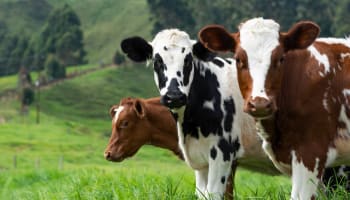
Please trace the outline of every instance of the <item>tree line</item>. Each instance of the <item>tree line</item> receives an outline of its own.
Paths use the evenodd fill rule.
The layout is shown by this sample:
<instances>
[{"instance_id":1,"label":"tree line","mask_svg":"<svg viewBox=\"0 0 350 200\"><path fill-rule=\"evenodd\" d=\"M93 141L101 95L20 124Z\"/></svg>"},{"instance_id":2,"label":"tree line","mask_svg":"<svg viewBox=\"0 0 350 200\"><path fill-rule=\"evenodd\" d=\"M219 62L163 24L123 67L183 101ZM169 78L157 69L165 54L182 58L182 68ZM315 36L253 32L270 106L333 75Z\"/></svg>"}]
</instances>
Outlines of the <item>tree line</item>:
<instances>
[{"instance_id":1,"label":"tree line","mask_svg":"<svg viewBox=\"0 0 350 200\"><path fill-rule=\"evenodd\" d=\"M84 57L86 54L83 43L83 33L81 29L81 23L79 17L69 5L65 4L63 7L53 10L40 30L39 34L25 35L18 34L16 35L10 32L4 23L0 23L0 76L8 75L18 73L21 68L26 68L30 70L37 70L44 71L45 78L48 80L53 79L60 78L65 76L65 67L69 65L75 65L85 63Z\"/></svg>"},{"instance_id":2,"label":"tree line","mask_svg":"<svg viewBox=\"0 0 350 200\"><path fill-rule=\"evenodd\" d=\"M341 37L348 36L350 32L350 1L346 0L320 0L316 1L312 0L238 0L193 0L189 1L183 0L172 1L164 0L147 0L152 15L151 20L154 21L153 33L157 33L160 29L175 27L186 31L193 37L195 37L200 28L207 24L220 24L232 31L237 31L237 26L245 20L255 17L261 17L275 19L281 26L281 30L286 31L295 23L301 20L310 20L316 22L321 28L321 36L328 37Z\"/></svg>"}]
</instances>

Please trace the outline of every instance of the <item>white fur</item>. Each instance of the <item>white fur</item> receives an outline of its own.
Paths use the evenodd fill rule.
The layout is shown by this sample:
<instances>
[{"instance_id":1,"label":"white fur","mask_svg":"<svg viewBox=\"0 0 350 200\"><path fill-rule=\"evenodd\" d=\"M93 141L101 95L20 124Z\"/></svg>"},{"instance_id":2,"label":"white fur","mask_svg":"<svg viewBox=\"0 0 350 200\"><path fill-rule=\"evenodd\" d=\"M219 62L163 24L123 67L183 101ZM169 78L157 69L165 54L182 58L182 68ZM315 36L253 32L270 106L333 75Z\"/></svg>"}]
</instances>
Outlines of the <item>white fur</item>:
<instances>
[{"instance_id":1,"label":"white fur","mask_svg":"<svg viewBox=\"0 0 350 200\"><path fill-rule=\"evenodd\" d=\"M311 171L304 165L302 161L300 163L297 159L297 157L294 150L291 152L292 160L292 172L293 170L292 179L292 188L291 199L296 200L304 200L311 199L312 196L317 194L317 188L320 180L317 177L318 170L317 169L319 164L319 160L317 157L316 162L316 164L313 170L314 171Z\"/></svg>"},{"instance_id":2,"label":"white fur","mask_svg":"<svg viewBox=\"0 0 350 200\"><path fill-rule=\"evenodd\" d=\"M211 110L214 110L214 102L215 104L214 100L214 99L210 101L204 101L203 106L203 107L207 108Z\"/></svg>"},{"instance_id":3,"label":"white fur","mask_svg":"<svg viewBox=\"0 0 350 200\"><path fill-rule=\"evenodd\" d=\"M322 42L330 44L342 44L350 48L350 39L348 38L319 38L315 41L320 42Z\"/></svg>"},{"instance_id":4,"label":"white fur","mask_svg":"<svg viewBox=\"0 0 350 200\"><path fill-rule=\"evenodd\" d=\"M256 18L249 20L240 26L240 35L241 47L245 50L248 57L248 63L251 77L253 81L252 90L252 98L259 97L268 98L266 92L264 88L265 84L266 76L271 63L270 62L272 52L279 44L279 31L280 27L277 23L272 20L268 20L261 18Z\"/></svg>"},{"instance_id":5,"label":"white fur","mask_svg":"<svg viewBox=\"0 0 350 200\"><path fill-rule=\"evenodd\" d=\"M312 45L308 47L308 51L310 52L312 56L314 56L317 61L318 61L319 65L323 64L324 68L324 72L321 72L320 70L320 76L322 77L326 76L324 75L330 72L330 64L327 56L328 55L324 54L323 55Z\"/></svg>"},{"instance_id":6,"label":"white fur","mask_svg":"<svg viewBox=\"0 0 350 200\"><path fill-rule=\"evenodd\" d=\"M113 110L115 111L114 122L116 123L121 112L123 111L124 107L125 106L120 106L117 108Z\"/></svg>"},{"instance_id":7,"label":"white fur","mask_svg":"<svg viewBox=\"0 0 350 200\"><path fill-rule=\"evenodd\" d=\"M327 154L327 158L325 166L328 167L334 162L337 157L337 150L335 148L331 147L329 147Z\"/></svg>"}]
</instances>

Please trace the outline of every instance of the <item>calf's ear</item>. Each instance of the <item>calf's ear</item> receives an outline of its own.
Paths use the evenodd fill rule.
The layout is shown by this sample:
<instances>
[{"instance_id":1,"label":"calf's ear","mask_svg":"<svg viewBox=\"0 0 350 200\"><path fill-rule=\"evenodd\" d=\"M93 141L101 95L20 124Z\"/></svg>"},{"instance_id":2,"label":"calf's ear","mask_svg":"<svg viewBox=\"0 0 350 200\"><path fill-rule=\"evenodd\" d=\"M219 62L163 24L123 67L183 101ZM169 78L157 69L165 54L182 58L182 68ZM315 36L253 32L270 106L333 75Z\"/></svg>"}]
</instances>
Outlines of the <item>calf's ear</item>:
<instances>
[{"instance_id":1,"label":"calf's ear","mask_svg":"<svg viewBox=\"0 0 350 200\"><path fill-rule=\"evenodd\" d=\"M145 110L143 102L139 99L136 99L134 105L134 109L137 116L142 119L143 118L145 117Z\"/></svg>"},{"instance_id":2,"label":"calf's ear","mask_svg":"<svg viewBox=\"0 0 350 200\"><path fill-rule=\"evenodd\" d=\"M135 36L137 37L132 37L124 39L121 43L121 48L124 53L132 60L136 62L143 62L152 57L152 53L153 49L151 45L145 40L143 38L139 37Z\"/></svg>"},{"instance_id":3,"label":"calf's ear","mask_svg":"<svg viewBox=\"0 0 350 200\"><path fill-rule=\"evenodd\" d=\"M110 108L109 113L111 118L115 118L114 117L116 113L116 109L118 109L119 105L114 105Z\"/></svg>"},{"instance_id":4,"label":"calf's ear","mask_svg":"<svg viewBox=\"0 0 350 200\"><path fill-rule=\"evenodd\" d=\"M199 31L198 36L199 39L202 44L207 48L213 51L226 52L230 51L233 52L235 48L236 44L236 42L233 35L230 34L223 26L217 25L209 25L204 27Z\"/></svg>"},{"instance_id":5,"label":"calf's ear","mask_svg":"<svg viewBox=\"0 0 350 200\"><path fill-rule=\"evenodd\" d=\"M282 42L284 46L285 51L293 50L298 49L304 49L311 45L316 39L319 35L320 29L318 25L310 21L301 21L292 26L288 32L286 33L281 33L281 36Z\"/></svg>"}]
</instances>

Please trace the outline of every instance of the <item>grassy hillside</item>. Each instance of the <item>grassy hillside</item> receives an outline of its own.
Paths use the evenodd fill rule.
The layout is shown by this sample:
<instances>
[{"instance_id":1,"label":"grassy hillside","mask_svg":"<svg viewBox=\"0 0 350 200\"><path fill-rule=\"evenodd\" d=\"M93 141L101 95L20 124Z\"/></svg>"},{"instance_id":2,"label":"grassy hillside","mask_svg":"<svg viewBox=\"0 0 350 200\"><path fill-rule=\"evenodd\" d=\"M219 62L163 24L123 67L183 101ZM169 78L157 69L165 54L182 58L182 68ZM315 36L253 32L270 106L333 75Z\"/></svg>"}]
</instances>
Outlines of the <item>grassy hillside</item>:
<instances>
[{"instance_id":1,"label":"grassy hillside","mask_svg":"<svg viewBox=\"0 0 350 200\"><path fill-rule=\"evenodd\" d=\"M63 6L67 2L77 13L81 20L85 39L84 42L87 53L87 58L90 63L111 63L113 55L119 47L120 41L124 38L133 35L141 35L147 38L150 38L152 23L149 19L150 17L147 5L146 0L134 0L130 1L118 0L103 0L99 1L93 0L76 1L68 0L0 0L0 21L6 24L9 30L17 34L35 35L39 33L42 25L52 9Z\"/></svg>"}]
</instances>

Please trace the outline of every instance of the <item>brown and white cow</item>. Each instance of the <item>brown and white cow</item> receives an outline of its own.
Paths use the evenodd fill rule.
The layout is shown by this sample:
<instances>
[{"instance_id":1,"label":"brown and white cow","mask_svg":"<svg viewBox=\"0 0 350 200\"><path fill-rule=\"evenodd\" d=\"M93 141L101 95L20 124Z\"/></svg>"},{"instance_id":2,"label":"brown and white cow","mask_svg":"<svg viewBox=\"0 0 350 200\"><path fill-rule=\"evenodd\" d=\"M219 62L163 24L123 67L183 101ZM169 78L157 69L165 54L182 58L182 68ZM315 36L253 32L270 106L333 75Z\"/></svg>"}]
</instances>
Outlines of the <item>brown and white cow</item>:
<instances>
[{"instance_id":1,"label":"brown and white cow","mask_svg":"<svg viewBox=\"0 0 350 200\"><path fill-rule=\"evenodd\" d=\"M233 52L236 62L239 86L244 100L244 110L257 119L260 135L264 139L263 148L278 169L283 172L292 176L292 199L315 199L316 191L325 167L345 163L349 164L350 158L350 62L350 39L327 38L317 39L320 29L314 22L304 21L297 23L287 32L280 32L280 25L274 21L260 18L254 18L241 24L237 33L230 33L221 26L211 25L204 27L199 33L200 40L205 46L214 51Z\"/></svg>"},{"instance_id":2,"label":"brown and white cow","mask_svg":"<svg viewBox=\"0 0 350 200\"><path fill-rule=\"evenodd\" d=\"M119 162L136 154L139 149L144 145L151 145L170 150L181 159L183 159L178 143L176 123L169 109L160 103L160 97L147 99L133 98L123 98L119 104L115 105L110 108L110 114L112 118L112 133L104 154L106 159L110 161ZM246 169L268 175L276 175L280 174L263 151L261 147L262 141L255 133L254 128L254 123L250 120L245 120L244 126L246 127L242 133L242 145L246 150L242 158L239 159L239 166ZM339 184L339 180L345 180L349 187L350 167L342 166L335 169L331 168L327 169L323 182L335 189ZM232 199L233 195L234 177L237 165L233 165L231 178L227 183L225 195L226 199ZM346 189L350 192L350 187Z\"/></svg>"}]
</instances>

